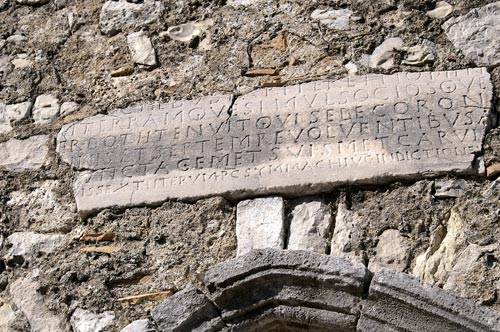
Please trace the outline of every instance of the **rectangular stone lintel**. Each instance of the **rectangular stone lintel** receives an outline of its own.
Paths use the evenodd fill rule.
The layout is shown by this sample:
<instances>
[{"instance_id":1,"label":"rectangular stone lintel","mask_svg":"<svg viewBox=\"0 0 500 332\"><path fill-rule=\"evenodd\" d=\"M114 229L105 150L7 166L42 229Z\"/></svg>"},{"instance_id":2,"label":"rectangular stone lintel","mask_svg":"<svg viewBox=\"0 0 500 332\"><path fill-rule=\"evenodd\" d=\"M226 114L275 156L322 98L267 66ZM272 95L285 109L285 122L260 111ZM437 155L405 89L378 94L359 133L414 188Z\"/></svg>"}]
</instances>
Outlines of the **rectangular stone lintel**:
<instances>
[{"instance_id":1,"label":"rectangular stone lintel","mask_svg":"<svg viewBox=\"0 0 500 332\"><path fill-rule=\"evenodd\" d=\"M100 115L64 126L58 136L57 149L63 159L79 171L74 187L78 210L86 213L113 206L129 206L160 203L167 199L193 200L207 196L220 195L233 199L271 194L295 196L324 192L341 185L386 183L398 179L415 179L447 173L473 174L478 172L478 157L481 153L483 139L491 121L492 87L489 74L485 67L443 72L402 72L391 75L371 75L351 77L336 81L319 81L290 86L260 89L237 98L230 113L232 96L209 96L194 100L175 101L167 104L119 110L109 115Z\"/></svg>"}]
</instances>

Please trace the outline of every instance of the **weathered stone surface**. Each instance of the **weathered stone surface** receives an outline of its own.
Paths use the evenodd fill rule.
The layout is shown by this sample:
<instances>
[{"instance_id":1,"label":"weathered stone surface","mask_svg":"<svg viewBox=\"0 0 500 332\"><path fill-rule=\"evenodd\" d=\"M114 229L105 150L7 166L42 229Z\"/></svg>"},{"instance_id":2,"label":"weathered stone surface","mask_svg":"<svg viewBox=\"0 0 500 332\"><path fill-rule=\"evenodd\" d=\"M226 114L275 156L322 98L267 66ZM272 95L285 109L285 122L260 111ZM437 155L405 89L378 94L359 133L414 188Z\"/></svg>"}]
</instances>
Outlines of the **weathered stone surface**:
<instances>
[{"instance_id":1,"label":"weathered stone surface","mask_svg":"<svg viewBox=\"0 0 500 332\"><path fill-rule=\"evenodd\" d=\"M29 117L32 106L32 102L28 101L26 102L22 102L22 103L6 105L5 110L5 118L9 120L13 120L17 121L25 119Z\"/></svg>"},{"instance_id":2,"label":"weathered stone surface","mask_svg":"<svg viewBox=\"0 0 500 332\"><path fill-rule=\"evenodd\" d=\"M132 55L132 59L135 63L146 66L153 67L157 66L157 62L156 55L155 51L149 38L144 31L140 31L127 35L127 42Z\"/></svg>"},{"instance_id":3,"label":"weathered stone surface","mask_svg":"<svg viewBox=\"0 0 500 332\"><path fill-rule=\"evenodd\" d=\"M33 109L33 118L36 123L46 123L55 118L59 115L60 110L60 106L59 101L55 96L49 94L45 95L41 95L36 98L35 103Z\"/></svg>"},{"instance_id":4,"label":"weathered stone surface","mask_svg":"<svg viewBox=\"0 0 500 332\"><path fill-rule=\"evenodd\" d=\"M238 245L237 251L237 255L243 255L254 249L262 249L266 248L283 249L284 247L285 226L284 221L284 200L280 197L268 197L242 201L238 203L237 207L236 226L236 233Z\"/></svg>"},{"instance_id":5,"label":"weathered stone surface","mask_svg":"<svg viewBox=\"0 0 500 332\"><path fill-rule=\"evenodd\" d=\"M325 26L331 29L340 30L346 30L349 26L350 18L354 13L349 9L329 10L319 9L315 9L311 14L312 19L320 22L320 24Z\"/></svg>"},{"instance_id":6,"label":"weathered stone surface","mask_svg":"<svg viewBox=\"0 0 500 332\"><path fill-rule=\"evenodd\" d=\"M122 332L156 332L156 330L148 319L143 319L141 320L137 320L131 323L121 330L119 331Z\"/></svg>"},{"instance_id":7,"label":"weathered stone surface","mask_svg":"<svg viewBox=\"0 0 500 332\"><path fill-rule=\"evenodd\" d=\"M500 163L496 163L487 167L486 172L487 177L490 178L494 179L495 178L499 175L500 175Z\"/></svg>"},{"instance_id":8,"label":"weathered stone surface","mask_svg":"<svg viewBox=\"0 0 500 332\"><path fill-rule=\"evenodd\" d=\"M205 279L205 283L210 292L213 293L218 289L222 289L232 283L236 283L238 279L243 279L253 272L277 269L278 273L281 269L289 269L291 273L309 270L323 273L334 276L348 276L352 277L353 289L354 293L361 295L363 284L368 280L370 276L363 264L354 263L342 258L315 254L307 251L280 250L268 249L255 250L245 255L219 264L207 272Z\"/></svg>"},{"instance_id":9,"label":"weathered stone surface","mask_svg":"<svg viewBox=\"0 0 500 332\"><path fill-rule=\"evenodd\" d=\"M29 323L32 332L62 332L67 330L60 318L56 315L45 305L43 297L37 290L39 286L38 282L30 277L20 278L10 284L10 293L12 301L15 305L26 317Z\"/></svg>"},{"instance_id":10,"label":"weathered stone surface","mask_svg":"<svg viewBox=\"0 0 500 332\"><path fill-rule=\"evenodd\" d=\"M346 183L378 183L400 178L416 178L444 173L475 173L476 157L482 150L482 142L489 122L492 94L492 86L485 68L443 72L397 73L389 76L375 75L352 77L337 81L320 81L285 87L261 89L238 98L234 104L231 117L227 113L232 97L206 97L196 100L119 110L109 115L98 115L63 127L58 136L58 150L63 160L82 171L75 184L75 195L79 210L84 213L106 207L156 203L169 198L193 199L211 195L220 195L236 198L264 193L303 194L324 191Z\"/></svg>"},{"instance_id":11,"label":"weathered stone surface","mask_svg":"<svg viewBox=\"0 0 500 332\"><path fill-rule=\"evenodd\" d=\"M370 261L368 267L372 272L377 272L384 268L390 268L399 271L403 271L406 267L408 263L408 254L410 251L410 242L404 237L403 237L399 231L394 229L390 229L383 232L379 237L375 256Z\"/></svg>"},{"instance_id":12,"label":"weathered stone surface","mask_svg":"<svg viewBox=\"0 0 500 332\"><path fill-rule=\"evenodd\" d=\"M480 8L474 9L464 16L456 17L447 20L443 25L443 29L456 48L463 52L464 55L478 65L483 66L492 66L500 64L500 2L495 2Z\"/></svg>"},{"instance_id":13,"label":"weathered stone surface","mask_svg":"<svg viewBox=\"0 0 500 332\"><path fill-rule=\"evenodd\" d=\"M394 66L394 57L397 51L401 51L404 45L403 39L397 37L385 39L383 43L376 47L372 54L368 58L368 66L372 68L376 68L389 69Z\"/></svg>"},{"instance_id":14,"label":"weathered stone surface","mask_svg":"<svg viewBox=\"0 0 500 332\"><path fill-rule=\"evenodd\" d=\"M461 179L454 179L448 180L443 179L435 181L435 192L434 196L438 198L456 198L461 196L466 188L467 184L465 180Z\"/></svg>"},{"instance_id":15,"label":"weathered stone surface","mask_svg":"<svg viewBox=\"0 0 500 332\"><path fill-rule=\"evenodd\" d=\"M33 136L24 140L12 139L6 142L0 144L0 167L4 167L9 170L16 171L22 171L26 169L38 169L44 165L48 152L48 143L49 137L46 135L40 135L38 136Z\"/></svg>"},{"instance_id":16,"label":"weathered stone surface","mask_svg":"<svg viewBox=\"0 0 500 332\"><path fill-rule=\"evenodd\" d=\"M330 233L333 219L330 206L322 200L306 199L301 199L292 202L292 219L291 219L288 243L287 249L294 250L306 250L323 254L327 253L329 246Z\"/></svg>"},{"instance_id":17,"label":"weathered stone surface","mask_svg":"<svg viewBox=\"0 0 500 332\"><path fill-rule=\"evenodd\" d=\"M343 66L347 69L349 75L353 76L359 71L358 67L354 62L350 61L348 63Z\"/></svg>"},{"instance_id":18,"label":"weathered stone surface","mask_svg":"<svg viewBox=\"0 0 500 332\"><path fill-rule=\"evenodd\" d=\"M370 293L367 303L363 304L362 314L356 331L367 332L408 331L455 331L460 332L479 331L500 331L500 317L495 311L474 304L464 299L456 297L437 287L424 286L417 280L403 273L384 269L380 272L375 274L370 287Z\"/></svg>"},{"instance_id":19,"label":"weathered stone surface","mask_svg":"<svg viewBox=\"0 0 500 332\"><path fill-rule=\"evenodd\" d=\"M167 299L151 311L151 315L157 327L162 331L190 332L193 331L218 331L225 325L219 315L217 308L205 296L201 291L191 286L177 293L173 296Z\"/></svg>"},{"instance_id":20,"label":"weathered stone surface","mask_svg":"<svg viewBox=\"0 0 500 332\"><path fill-rule=\"evenodd\" d=\"M277 327L289 327L291 331L301 331L296 327L314 327L316 331L354 331L362 295L370 277L370 272L361 264L353 263L340 258L315 254L304 251L285 251L267 249L253 251L248 254L218 265L206 273L205 283L209 291L209 296L221 311L221 316L232 331L278 331Z\"/></svg>"},{"instance_id":21,"label":"weathered stone surface","mask_svg":"<svg viewBox=\"0 0 500 332\"><path fill-rule=\"evenodd\" d=\"M10 304L0 299L0 303L2 303L0 307L0 332L10 332L12 331L9 325L16 317L14 312Z\"/></svg>"},{"instance_id":22,"label":"weathered stone surface","mask_svg":"<svg viewBox=\"0 0 500 332\"><path fill-rule=\"evenodd\" d=\"M27 41L29 39L26 36L18 34L16 34L9 36L6 40L7 42L14 43L19 43Z\"/></svg>"},{"instance_id":23,"label":"weathered stone surface","mask_svg":"<svg viewBox=\"0 0 500 332\"><path fill-rule=\"evenodd\" d=\"M360 227L353 211L349 210L344 197L338 204L335 219L335 225L331 241L331 255L346 258L352 261L360 262L364 261L363 253L356 251L356 244L361 241Z\"/></svg>"},{"instance_id":24,"label":"weathered stone surface","mask_svg":"<svg viewBox=\"0 0 500 332\"><path fill-rule=\"evenodd\" d=\"M61 116L65 116L70 114L73 113L78 110L79 106L77 103L73 102L64 102L61 106L60 110L60 114Z\"/></svg>"},{"instance_id":25,"label":"weathered stone surface","mask_svg":"<svg viewBox=\"0 0 500 332\"><path fill-rule=\"evenodd\" d=\"M445 18L450 15L453 11L453 6L448 3L444 1L437 1L435 9L432 10L427 12L428 16L434 19L440 19Z\"/></svg>"},{"instance_id":26,"label":"weathered stone surface","mask_svg":"<svg viewBox=\"0 0 500 332\"><path fill-rule=\"evenodd\" d=\"M452 269L453 263L458 252L465 242L464 225L464 221L456 211L452 210L445 226L441 226L435 231L428 249L423 253L416 257L415 261L415 265L413 269L413 275L426 282L432 284L437 284L442 286L447 279Z\"/></svg>"},{"instance_id":27,"label":"weathered stone surface","mask_svg":"<svg viewBox=\"0 0 500 332\"><path fill-rule=\"evenodd\" d=\"M166 104L118 110L108 116L101 115L89 118L80 123L73 123L65 126L58 136L58 150L64 160L78 169L88 169L93 171L81 173L74 190L82 197L77 198L78 210L85 211L116 205L130 205L159 202L174 193L166 193L167 187L184 196L206 196L214 189L213 182L222 180L220 171L203 170L201 148L205 152L208 146L197 139L189 143L194 136L199 136L192 130L209 130L213 133L222 131L228 118L228 112L232 96L214 96L193 100L178 101ZM184 173L194 166L193 162L199 165L198 177L191 180L196 187L195 191L189 186L181 190L178 184L184 187L181 183L171 182L174 178L185 181L189 178L184 178ZM94 197L97 193L93 183L110 181L116 183L105 191L97 201ZM145 192L144 182L140 189L140 193L128 186L137 186L147 179L156 183L155 188L151 187ZM224 163L225 158L218 151L214 158L214 163ZM151 174L153 164L141 162L142 158L157 160L155 168ZM191 148L200 156L199 160L195 155L189 156ZM113 168L120 169L120 173L113 174ZM140 177L135 184L127 180L136 181L135 177ZM120 154L113 157L112 150ZM100 130L94 125L103 126ZM92 146L99 141L99 146ZM223 174L230 174L225 169ZM207 163L212 161L208 156ZM107 150L104 154L103 147Z\"/></svg>"},{"instance_id":28,"label":"weathered stone surface","mask_svg":"<svg viewBox=\"0 0 500 332\"><path fill-rule=\"evenodd\" d=\"M425 64L434 62L436 58L436 45L432 42L428 40L424 40L421 45L416 45L411 47L407 50L407 54L406 58L401 63L405 65L418 66L424 66Z\"/></svg>"},{"instance_id":29,"label":"weathered stone surface","mask_svg":"<svg viewBox=\"0 0 500 332\"><path fill-rule=\"evenodd\" d=\"M190 22L175 26L169 27L167 31L167 35L171 38L175 40L185 42L189 42L196 36L202 35L202 30L199 25L195 22Z\"/></svg>"},{"instance_id":30,"label":"weathered stone surface","mask_svg":"<svg viewBox=\"0 0 500 332\"><path fill-rule=\"evenodd\" d=\"M494 277L489 276L495 273L498 268L495 261L499 251L496 243L485 246L481 246L471 243L458 256L443 287L443 289L454 293L465 298L474 299L478 302L484 304L491 303L497 296L497 291L500 280Z\"/></svg>"},{"instance_id":31,"label":"weathered stone surface","mask_svg":"<svg viewBox=\"0 0 500 332\"><path fill-rule=\"evenodd\" d=\"M33 65L33 63L31 60L24 58L17 58L11 61L11 62L15 67L16 69L20 69L29 67Z\"/></svg>"},{"instance_id":32,"label":"weathered stone surface","mask_svg":"<svg viewBox=\"0 0 500 332\"><path fill-rule=\"evenodd\" d=\"M12 131L12 122L22 120L29 117L32 106L32 102L24 102L22 103L7 105L0 103L0 133L7 133Z\"/></svg>"},{"instance_id":33,"label":"weathered stone surface","mask_svg":"<svg viewBox=\"0 0 500 332\"><path fill-rule=\"evenodd\" d=\"M10 235L6 240L11 246L5 258L7 264L11 265L15 264L19 264L25 261L30 261L39 251L47 254L53 252L56 248L64 243L65 235L59 234L41 234L30 232L18 232Z\"/></svg>"},{"instance_id":34,"label":"weathered stone surface","mask_svg":"<svg viewBox=\"0 0 500 332\"><path fill-rule=\"evenodd\" d=\"M111 36L116 34L124 29L144 26L153 23L159 18L163 11L164 7L161 1L145 0L144 2L135 4L124 0L118 1L109 1L105 2L101 10L99 23L99 27L102 33Z\"/></svg>"},{"instance_id":35,"label":"weathered stone surface","mask_svg":"<svg viewBox=\"0 0 500 332\"><path fill-rule=\"evenodd\" d=\"M94 313L90 311L79 308L77 308L72 315L70 321L72 327L74 332L98 332L102 331L105 327L112 324L115 317L113 311L108 311L98 314Z\"/></svg>"},{"instance_id":36,"label":"weathered stone surface","mask_svg":"<svg viewBox=\"0 0 500 332\"><path fill-rule=\"evenodd\" d=\"M76 205L72 200L61 197L57 194L62 188L60 181L54 180L48 180L41 182L35 182L36 189L24 191L13 191L10 195L7 205L10 209L17 211L15 216L19 217L19 226L28 228L37 232L69 232L78 220L78 215L76 212Z\"/></svg>"},{"instance_id":37,"label":"weathered stone surface","mask_svg":"<svg viewBox=\"0 0 500 332\"><path fill-rule=\"evenodd\" d=\"M33 6L42 5L47 3L51 0L17 0L17 3L25 5L31 5Z\"/></svg>"}]
</instances>

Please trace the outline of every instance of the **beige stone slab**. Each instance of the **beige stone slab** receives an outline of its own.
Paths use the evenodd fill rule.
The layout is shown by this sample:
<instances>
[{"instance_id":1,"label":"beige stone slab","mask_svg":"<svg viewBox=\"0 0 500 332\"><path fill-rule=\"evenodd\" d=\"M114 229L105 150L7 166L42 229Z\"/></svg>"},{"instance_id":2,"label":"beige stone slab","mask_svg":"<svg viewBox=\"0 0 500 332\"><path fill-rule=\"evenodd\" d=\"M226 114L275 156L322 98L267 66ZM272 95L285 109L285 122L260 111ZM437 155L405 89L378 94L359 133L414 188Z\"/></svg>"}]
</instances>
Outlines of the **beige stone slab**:
<instances>
[{"instance_id":1,"label":"beige stone slab","mask_svg":"<svg viewBox=\"0 0 500 332\"><path fill-rule=\"evenodd\" d=\"M245 200L238 203L236 217L236 233L238 245L237 248L237 256L241 256L255 249L262 249L266 248L283 249L285 240L285 203L282 197L274 196L276 197L268 197Z\"/></svg>"},{"instance_id":2,"label":"beige stone slab","mask_svg":"<svg viewBox=\"0 0 500 332\"><path fill-rule=\"evenodd\" d=\"M40 135L36 136L33 136L23 140L14 139L1 143L0 144L0 168L5 168L12 171L23 171L27 169L39 169L44 165L49 151L48 145L49 141L49 136L45 135Z\"/></svg>"},{"instance_id":3,"label":"beige stone slab","mask_svg":"<svg viewBox=\"0 0 500 332\"><path fill-rule=\"evenodd\" d=\"M391 75L374 75L351 77L337 81L319 81L284 87L260 89L236 99L230 116L231 96L219 96L120 110L108 115L98 115L63 127L57 138L57 150L63 159L81 172L75 184L75 195L80 212L87 212L113 206L127 206L158 203L166 199L195 199L206 196L219 195L234 198L276 193L296 196L330 190L335 186L357 183L381 183L403 178L418 178L444 173L474 173L491 113L492 86L488 72L483 67L447 72L398 73Z\"/></svg>"},{"instance_id":4,"label":"beige stone slab","mask_svg":"<svg viewBox=\"0 0 500 332\"><path fill-rule=\"evenodd\" d=\"M330 205L321 199L302 198L290 202L291 208L291 218L290 223L287 249L292 250L306 250L322 254L327 254L329 246L329 238L331 234L332 223L333 221Z\"/></svg>"}]
</instances>

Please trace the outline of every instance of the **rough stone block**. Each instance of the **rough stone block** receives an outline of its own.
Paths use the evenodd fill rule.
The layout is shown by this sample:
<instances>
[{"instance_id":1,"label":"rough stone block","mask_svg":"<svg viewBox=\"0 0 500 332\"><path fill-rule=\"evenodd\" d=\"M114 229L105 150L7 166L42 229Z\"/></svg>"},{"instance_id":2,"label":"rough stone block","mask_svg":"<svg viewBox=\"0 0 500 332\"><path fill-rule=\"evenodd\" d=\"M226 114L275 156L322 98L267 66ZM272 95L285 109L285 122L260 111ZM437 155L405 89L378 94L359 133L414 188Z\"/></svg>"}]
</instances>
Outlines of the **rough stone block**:
<instances>
[{"instance_id":1,"label":"rough stone block","mask_svg":"<svg viewBox=\"0 0 500 332\"><path fill-rule=\"evenodd\" d=\"M447 220L444 225L440 225L433 233L428 247L426 251L415 257L412 274L420 279L430 284L441 284L445 283L449 276L451 268L455 263L460 251L464 248L467 242L467 237L465 232L467 220L464 220L463 216L455 208L451 209Z\"/></svg>"},{"instance_id":2,"label":"rough stone block","mask_svg":"<svg viewBox=\"0 0 500 332\"><path fill-rule=\"evenodd\" d=\"M462 196L467 186L467 182L462 179L454 179L450 180L442 179L435 181L435 192L434 196L438 198L456 198Z\"/></svg>"},{"instance_id":3,"label":"rough stone block","mask_svg":"<svg viewBox=\"0 0 500 332\"><path fill-rule=\"evenodd\" d=\"M346 30L349 28L350 18L354 13L349 9L330 10L320 9L315 9L311 14L312 19L320 22L320 24L334 30Z\"/></svg>"},{"instance_id":4,"label":"rough stone block","mask_svg":"<svg viewBox=\"0 0 500 332\"><path fill-rule=\"evenodd\" d=\"M410 244L408 239L403 236L397 229L387 229L379 236L377 246L375 250L376 254L370 261L368 267L373 272L377 272L383 268L390 268L399 271L403 271L408 264L408 254L410 251Z\"/></svg>"},{"instance_id":5,"label":"rough stone block","mask_svg":"<svg viewBox=\"0 0 500 332\"><path fill-rule=\"evenodd\" d=\"M497 28L500 24L500 2L494 2L483 7L474 9L467 14L462 16L451 18L444 23L442 27L456 48L463 52L465 56L481 66L495 66L500 64L500 35Z\"/></svg>"},{"instance_id":6,"label":"rough stone block","mask_svg":"<svg viewBox=\"0 0 500 332\"><path fill-rule=\"evenodd\" d=\"M61 332L69 330L65 326L64 322L48 308L44 302L44 298L37 290L39 287L39 283L30 277L15 279L10 285L9 292L15 305L26 317L30 325L31 331L36 332Z\"/></svg>"},{"instance_id":7,"label":"rough stone block","mask_svg":"<svg viewBox=\"0 0 500 332\"><path fill-rule=\"evenodd\" d=\"M14 120L17 121L25 119L29 117L32 106L32 102L28 101L26 102L22 102L22 103L6 105L5 110L5 117L10 120Z\"/></svg>"},{"instance_id":8,"label":"rough stone block","mask_svg":"<svg viewBox=\"0 0 500 332\"><path fill-rule=\"evenodd\" d=\"M2 298L2 303L3 303L0 307L0 332L8 332L12 331L12 330L9 325L16 319L16 316L12 307L9 303L7 303Z\"/></svg>"},{"instance_id":9,"label":"rough stone block","mask_svg":"<svg viewBox=\"0 0 500 332\"><path fill-rule=\"evenodd\" d=\"M125 29L145 26L154 22L159 18L163 11L164 7L161 1L147 0L140 3L132 3L125 0L121 0L119 1L106 1L101 10L99 22L99 27L102 33L111 36L116 34Z\"/></svg>"},{"instance_id":10,"label":"rough stone block","mask_svg":"<svg viewBox=\"0 0 500 332\"><path fill-rule=\"evenodd\" d=\"M364 260L363 253L359 250L358 245L361 241L362 235L360 230L359 221L353 211L349 209L345 201L345 196L338 204L335 219L335 225L331 241L331 255L334 256L343 257L350 260L362 263Z\"/></svg>"},{"instance_id":11,"label":"rough stone block","mask_svg":"<svg viewBox=\"0 0 500 332\"><path fill-rule=\"evenodd\" d=\"M490 309L476 305L462 298L456 297L437 287L425 286L418 280L402 273L385 269L375 274L370 287L370 292L368 300L363 306L362 313L358 326L358 331L364 332L409 331L415 332L428 331L454 331L458 332L473 331L481 332L492 331L500 331L500 318L496 312Z\"/></svg>"},{"instance_id":12,"label":"rough stone block","mask_svg":"<svg viewBox=\"0 0 500 332\"><path fill-rule=\"evenodd\" d=\"M33 109L33 118L36 123L45 123L50 121L58 116L60 111L60 107L59 100L53 95L48 94L46 95L41 95L36 98L35 103Z\"/></svg>"},{"instance_id":13,"label":"rough stone block","mask_svg":"<svg viewBox=\"0 0 500 332\"><path fill-rule=\"evenodd\" d=\"M291 214L291 219L288 243L287 248L291 250L305 250L325 254L329 247L329 237L333 220L329 204L322 200L303 199L292 202L293 207Z\"/></svg>"},{"instance_id":14,"label":"rough stone block","mask_svg":"<svg viewBox=\"0 0 500 332\"><path fill-rule=\"evenodd\" d=\"M48 152L48 144L49 136L45 135L40 135L38 136L33 136L24 140L12 139L4 143L0 143L0 166L12 171L22 171L26 169L37 169L42 167L46 160Z\"/></svg>"},{"instance_id":15,"label":"rough stone block","mask_svg":"<svg viewBox=\"0 0 500 332\"><path fill-rule=\"evenodd\" d=\"M437 1L435 9L432 10L427 12L428 16L434 19L440 19L445 18L450 15L453 11L454 7L448 3L444 1Z\"/></svg>"},{"instance_id":16,"label":"rough stone block","mask_svg":"<svg viewBox=\"0 0 500 332\"><path fill-rule=\"evenodd\" d=\"M4 257L6 262L10 265L12 260L14 264L18 260L20 264L25 261L29 261L39 252L47 254L52 253L55 249L63 244L67 236L60 234L42 234L30 232L16 232L7 237L7 241L11 246L6 256Z\"/></svg>"},{"instance_id":17,"label":"rough stone block","mask_svg":"<svg viewBox=\"0 0 500 332\"><path fill-rule=\"evenodd\" d=\"M12 131L12 122L13 122L25 119L29 117L32 106L32 102L24 102L22 103L7 105L0 103L0 133L7 133Z\"/></svg>"},{"instance_id":18,"label":"rough stone block","mask_svg":"<svg viewBox=\"0 0 500 332\"><path fill-rule=\"evenodd\" d=\"M160 331L191 332L202 332L219 331L225 325L220 317L216 307L205 297L202 292L192 286L189 286L161 303L151 311L151 315Z\"/></svg>"},{"instance_id":19,"label":"rough stone block","mask_svg":"<svg viewBox=\"0 0 500 332\"><path fill-rule=\"evenodd\" d=\"M230 116L231 96L216 96L120 110L108 115L99 115L63 126L59 134L57 149L63 159L81 172L75 182L75 195L79 210L85 213L107 207L157 203L170 198L190 200L213 195L221 195L233 199L264 194L301 195L328 191L337 186L356 183L385 183L397 179L418 178L446 173L477 173L478 156L482 150L482 144L491 116L492 85L485 67L445 72L420 72L350 77L337 81L320 81L291 86L260 89L236 99Z\"/></svg>"},{"instance_id":20,"label":"rough stone block","mask_svg":"<svg viewBox=\"0 0 500 332\"><path fill-rule=\"evenodd\" d=\"M121 332L156 332L156 330L148 319L141 319L143 320L138 320L134 321L119 331Z\"/></svg>"},{"instance_id":21,"label":"rough stone block","mask_svg":"<svg viewBox=\"0 0 500 332\"><path fill-rule=\"evenodd\" d=\"M374 49L373 53L367 57L368 66L372 68L376 68L389 69L395 66L395 60L394 58L398 51L402 50L404 46L404 43L402 39L398 37L394 37L387 39L382 43Z\"/></svg>"},{"instance_id":22,"label":"rough stone block","mask_svg":"<svg viewBox=\"0 0 500 332\"><path fill-rule=\"evenodd\" d=\"M17 216L23 223L17 227L28 228L34 231L44 233L50 233L59 232L66 233L71 231L78 220L78 216L76 209L76 205L70 196L61 196L59 193L63 184L57 180L48 180L40 182L32 182L32 187L25 190L14 191L9 194L9 199L6 204L11 210L16 211Z\"/></svg>"},{"instance_id":23,"label":"rough stone block","mask_svg":"<svg viewBox=\"0 0 500 332\"><path fill-rule=\"evenodd\" d=\"M127 35L127 42L132 55L132 59L135 63L146 66L153 67L157 66L156 53L148 36L144 31L140 31Z\"/></svg>"},{"instance_id":24,"label":"rough stone block","mask_svg":"<svg viewBox=\"0 0 500 332\"><path fill-rule=\"evenodd\" d=\"M73 102L64 102L61 106L60 110L60 114L61 116L65 116L75 112L78 110L79 106L77 103Z\"/></svg>"},{"instance_id":25,"label":"rough stone block","mask_svg":"<svg viewBox=\"0 0 500 332\"><path fill-rule=\"evenodd\" d=\"M237 255L243 255L254 249L262 249L266 248L283 249L284 247L285 228L284 219L284 200L280 197L268 197L242 201L238 203L237 207L236 224L236 233L238 246L237 251Z\"/></svg>"},{"instance_id":26,"label":"rough stone block","mask_svg":"<svg viewBox=\"0 0 500 332\"><path fill-rule=\"evenodd\" d=\"M107 311L102 313L95 313L88 310L77 308L73 313L70 319L70 322L74 332L99 332L103 331L105 327L112 325L115 318L115 314L111 311Z\"/></svg>"}]
</instances>

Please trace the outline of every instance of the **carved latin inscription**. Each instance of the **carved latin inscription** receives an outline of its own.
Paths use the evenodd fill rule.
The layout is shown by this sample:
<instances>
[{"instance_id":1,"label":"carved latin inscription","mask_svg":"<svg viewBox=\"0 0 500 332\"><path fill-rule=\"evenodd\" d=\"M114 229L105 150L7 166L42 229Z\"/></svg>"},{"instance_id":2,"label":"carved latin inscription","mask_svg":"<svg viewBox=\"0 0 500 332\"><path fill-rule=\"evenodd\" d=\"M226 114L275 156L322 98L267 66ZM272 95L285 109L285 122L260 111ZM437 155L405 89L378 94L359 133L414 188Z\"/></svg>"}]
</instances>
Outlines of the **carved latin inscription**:
<instances>
[{"instance_id":1,"label":"carved latin inscription","mask_svg":"<svg viewBox=\"0 0 500 332\"><path fill-rule=\"evenodd\" d=\"M264 193L300 194L324 190L346 183L373 183L397 178L426 176L444 172L474 172L474 160L480 152L491 114L492 86L486 69L479 68L445 72L399 73L392 75L373 75L354 77L337 81L320 81L291 86L258 90L237 99L229 116L232 96L218 96L119 110L109 115L99 115L64 126L58 136L57 149L64 160L80 171L74 188L79 210L86 212L115 205L121 206L160 202L168 198L192 199L212 195L239 197Z\"/></svg>"}]
</instances>

